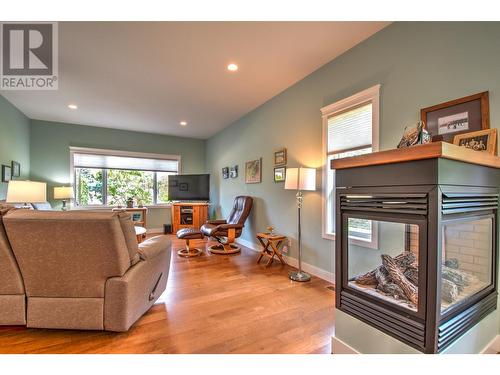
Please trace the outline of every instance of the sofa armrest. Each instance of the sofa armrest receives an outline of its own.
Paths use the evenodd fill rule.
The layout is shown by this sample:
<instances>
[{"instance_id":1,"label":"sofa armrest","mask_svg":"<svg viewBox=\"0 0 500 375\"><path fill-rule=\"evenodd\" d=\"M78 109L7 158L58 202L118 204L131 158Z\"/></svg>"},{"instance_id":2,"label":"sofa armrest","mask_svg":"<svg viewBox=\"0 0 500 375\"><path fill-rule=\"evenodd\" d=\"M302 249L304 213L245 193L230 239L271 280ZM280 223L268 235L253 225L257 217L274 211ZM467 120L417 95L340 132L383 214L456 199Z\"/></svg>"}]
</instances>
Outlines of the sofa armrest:
<instances>
[{"instance_id":1,"label":"sofa armrest","mask_svg":"<svg viewBox=\"0 0 500 375\"><path fill-rule=\"evenodd\" d=\"M128 269L124 275L119 277L114 277L107 279L105 287L104 318L104 329L110 331L116 331L120 332L127 331L133 323L149 309L164 291L166 287L169 272L171 255L171 250L168 246L167 250L162 244L160 252L153 259L143 260ZM148 252L155 248L148 245Z\"/></svg>"},{"instance_id":2,"label":"sofa armrest","mask_svg":"<svg viewBox=\"0 0 500 375\"><path fill-rule=\"evenodd\" d=\"M151 259L155 257L163 251L169 250L170 241L168 237L169 236L161 235L160 236L156 236L149 239L139 244L138 252L140 256L141 260L146 260Z\"/></svg>"},{"instance_id":3,"label":"sofa armrest","mask_svg":"<svg viewBox=\"0 0 500 375\"><path fill-rule=\"evenodd\" d=\"M220 219L218 220L211 220L207 221L207 224L217 225L226 224L227 222L226 220Z\"/></svg>"}]
</instances>

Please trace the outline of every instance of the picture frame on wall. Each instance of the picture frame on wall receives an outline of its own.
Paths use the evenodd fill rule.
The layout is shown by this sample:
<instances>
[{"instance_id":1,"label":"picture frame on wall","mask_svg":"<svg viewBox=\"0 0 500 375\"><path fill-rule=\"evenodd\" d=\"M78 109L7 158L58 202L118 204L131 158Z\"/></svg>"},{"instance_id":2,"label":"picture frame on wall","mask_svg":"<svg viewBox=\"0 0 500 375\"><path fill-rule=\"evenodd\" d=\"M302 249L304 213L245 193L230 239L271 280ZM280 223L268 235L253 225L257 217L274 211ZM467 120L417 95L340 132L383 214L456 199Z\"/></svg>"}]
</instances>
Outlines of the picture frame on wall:
<instances>
[{"instance_id":1,"label":"picture frame on wall","mask_svg":"<svg viewBox=\"0 0 500 375\"><path fill-rule=\"evenodd\" d=\"M275 152L274 153L274 165L277 166L281 166L286 165L287 161L287 152L286 148L281 148L283 149L278 150Z\"/></svg>"},{"instance_id":2,"label":"picture frame on wall","mask_svg":"<svg viewBox=\"0 0 500 375\"><path fill-rule=\"evenodd\" d=\"M238 165L236 165L231 167L230 166L229 173L229 177L233 179L238 177Z\"/></svg>"},{"instance_id":3,"label":"picture frame on wall","mask_svg":"<svg viewBox=\"0 0 500 375\"><path fill-rule=\"evenodd\" d=\"M224 179L228 179L229 177L229 168L227 167L223 167L222 170L222 178Z\"/></svg>"},{"instance_id":4,"label":"picture frame on wall","mask_svg":"<svg viewBox=\"0 0 500 375\"><path fill-rule=\"evenodd\" d=\"M245 163L245 183L250 184L256 183L260 183L262 180L262 167L261 158L258 159L249 161Z\"/></svg>"},{"instance_id":5,"label":"picture frame on wall","mask_svg":"<svg viewBox=\"0 0 500 375\"><path fill-rule=\"evenodd\" d=\"M457 135L454 137L453 144L463 147L471 149L476 151L485 152L492 155L497 155L497 129L487 129L474 132L466 133Z\"/></svg>"},{"instance_id":6,"label":"picture frame on wall","mask_svg":"<svg viewBox=\"0 0 500 375\"><path fill-rule=\"evenodd\" d=\"M11 168L12 178L15 177L20 177L21 171L21 167L19 162L13 161L11 163Z\"/></svg>"},{"instance_id":7,"label":"picture frame on wall","mask_svg":"<svg viewBox=\"0 0 500 375\"><path fill-rule=\"evenodd\" d=\"M433 142L438 141L443 141L451 143L456 135L476 131L485 130L490 128L489 117L489 92L487 91L421 109L421 119L424 123L424 128L430 133Z\"/></svg>"},{"instance_id":8,"label":"picture frame on wall","mask_svg":"<svg viewBox=\"0 0 500 375\"><path fill-rule=\"evenodd\" d=\"M8 182L11 180L12 176L12 171L11 167L6 165L2 165L1 172L2 176L1 177L1 181L4 182Z\"/></svg>"},{"instance_id":9,"label":"picture frame on wall","mask_svg":"<svg viewBox=\"0 0 500 375\"><path fill-rule=\"evenodd\" d=\"M275 167L274 170L274 181L277 183L281 182L285 182L286 172L286 167Z\"/></svg>"}]
</instances>

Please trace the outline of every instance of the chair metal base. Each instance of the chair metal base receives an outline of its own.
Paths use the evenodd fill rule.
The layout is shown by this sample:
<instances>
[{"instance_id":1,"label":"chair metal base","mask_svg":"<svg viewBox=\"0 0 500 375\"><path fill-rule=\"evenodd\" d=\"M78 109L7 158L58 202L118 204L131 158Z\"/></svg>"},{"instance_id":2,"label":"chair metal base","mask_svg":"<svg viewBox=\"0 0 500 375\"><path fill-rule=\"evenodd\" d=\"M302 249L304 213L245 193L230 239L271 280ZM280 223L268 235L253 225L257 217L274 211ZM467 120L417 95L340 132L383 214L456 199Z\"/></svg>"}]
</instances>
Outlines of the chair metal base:
<instances>
[{"instance_id":1,"label":"chair metal base","mask_svg":"<svg viewBox=\"0 0 500 375\"><path fill-rule=\"evenodd\" d=\"M211 253L216 254L224 255L231 254L239 253L242 249L240 247L234 244L219 244L217 245L213 245L208 248Z\"/></svg>"},{"instance_id":2,"label":"chair metal base","mask_svg":"<svg viewBox=\"0 0 500 375\"><path fill-rule=\"evenodd\" d=\"M185 248L187 249L182 249L177 252L179 256L184 257L196 257L201 255L202 251L202 250L195 248Z\"/></svg>"},{"instance_id":3,"label":"chair metal base","mask_svg":"<svg viewBox=\"0 0 500 375\"><path fill-rule=\"evenodd\" d=\"M289 278L294 281L303 282L309 281L311 280L311 276L308 274L304 272L302 272L294 271L289 274Z\"/></svg>"}]
</instances>

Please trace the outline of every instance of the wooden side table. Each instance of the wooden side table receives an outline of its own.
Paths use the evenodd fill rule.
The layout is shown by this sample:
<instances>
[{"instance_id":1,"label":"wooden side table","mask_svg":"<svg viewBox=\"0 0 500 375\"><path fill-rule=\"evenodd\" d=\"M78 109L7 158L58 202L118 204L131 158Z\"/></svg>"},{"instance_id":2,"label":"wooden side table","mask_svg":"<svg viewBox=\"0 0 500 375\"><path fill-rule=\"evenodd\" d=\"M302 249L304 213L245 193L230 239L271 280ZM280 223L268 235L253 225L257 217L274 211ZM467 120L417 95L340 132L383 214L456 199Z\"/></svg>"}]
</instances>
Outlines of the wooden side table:
<instances>
[{"instance_id":1,"label":"wooden side table","mask_svg":"<svg viewBox=\"0 0 500 375\"><path fill-rule=\"evenodd\" d=\"M263 256L267 256L269 258L265 266L268 267L272 264L275 256L278 258L282 265L286 265L286 263L282 256L280 251L286 242L288 237L281 235L271 235L268 233L257 233L256 237L262 246L262 249L258 258L257 263L259 263Z\"/></svg>"},{"instance_id":2,"label":"wooden side table","mask_svg":"<svg viewBox=\"0 0 500 375\"><path fill-rule=\"evenodd\" d=\"M138 243L142 243L145 237L147 232L146 228L139 226L135 226L135 232L137 240Z\"/></svg>"}]
</instances>

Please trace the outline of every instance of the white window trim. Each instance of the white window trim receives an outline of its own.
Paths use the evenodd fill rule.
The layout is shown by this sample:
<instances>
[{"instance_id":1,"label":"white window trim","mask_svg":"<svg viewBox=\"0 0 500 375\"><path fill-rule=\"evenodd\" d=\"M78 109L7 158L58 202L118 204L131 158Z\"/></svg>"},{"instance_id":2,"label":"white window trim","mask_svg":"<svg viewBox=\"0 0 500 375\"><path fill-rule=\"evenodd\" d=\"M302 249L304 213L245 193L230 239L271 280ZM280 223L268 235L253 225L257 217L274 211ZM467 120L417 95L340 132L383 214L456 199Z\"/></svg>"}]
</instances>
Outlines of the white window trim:
<instances>
[{"instance_id":1,"label":"white window trim","mask_svg":"<svg viewBox=\"0 0 500 375\"><path fill-rule=\"evenodd\" d=\"M178 173L182 175L182 168L181 155L137 152L118 150L91 148L69 146L70 162L70 180L74 190L76 187L74 183L75 179L74 172L74 153L107 155L128 157L143 158L167 160L176 160L178 163ZM104 205L88 205L86 206L77 206L81 209L97 209L101 208L104 209L111 208L114 206ZM167 208L172 206L167 203L163 204L157 204L146 206L148 208ZM76 200L76 191L75 193L75 202Z\"/></svg>"},{"instance_id":2,"label":"white window trim","mask_svg":"<svg viewBox=\"0 0 500 375\"><path fill-rule=\"evenodd\" d=\"M371 223L371 231L372 235L370 241L364 239L360 239L355 237L349 237L349 242L353 244L358 246L367 248L378 249L378 223L377 223L372 220Z\"/></svg>"},{"instance_id":3,"label":"white window trim","mask_svg":"<svg viewBox=\"0 0 500 375\"><path fill-rule=\"evenodd\" d=\"M322 238L334 241L336 237L335 233L328 233L326 229L327 221L326 215L327 215L326 205L327 201L326 194L327 183L329 166L327 162L327 142L328 118L338 113L343 112L366 103L372 102L372 151L375 152L379 150L379 119L380 89L381 85L377 84L356 94L321 108L322 118L322 156L323 160L322 203ZM356 244L365 247L375 247L378 242L378 232L377 228L373 228L373 232L372 241L365 241L350 239Z\"/></svg>"}]
</instances>

